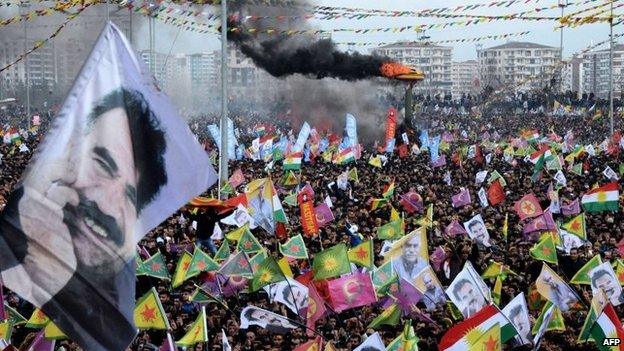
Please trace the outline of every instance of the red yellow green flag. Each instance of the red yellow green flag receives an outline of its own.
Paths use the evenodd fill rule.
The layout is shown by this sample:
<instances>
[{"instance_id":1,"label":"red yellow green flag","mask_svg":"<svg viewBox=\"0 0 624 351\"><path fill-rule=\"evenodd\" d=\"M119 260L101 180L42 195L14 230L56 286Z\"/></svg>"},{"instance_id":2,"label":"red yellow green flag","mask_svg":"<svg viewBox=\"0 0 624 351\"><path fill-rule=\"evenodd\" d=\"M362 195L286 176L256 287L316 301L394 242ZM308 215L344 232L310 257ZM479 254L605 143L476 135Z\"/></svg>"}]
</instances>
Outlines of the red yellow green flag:
<instances>
[{"instance_id":1,"label":"red yellow green flag","mask_svg":"<svg viewBox=\"0 0 624 351\"><path fill-rule=\"evenodd\" d=\"M252 233L248 230L245 230L238 241L237 250L242 251L248 253L253 253L261 251L263 247Z\"/></svg>"},{"instance_id":2,"label":"red yellow green flag","mask_svg":"<svg viewBox=\"0 0 624 351\"><path fill-rule=\"evenodd\" d=\"M180 340L176 341L176 344L187 348L201 342L207 342L208 340L205 306L202 306L202 309L200 313L197 318L188 331Z\"/></svg>"},{"instance_id":3,"label":"red yellow green flag","mask_svg":"<svg viewBox=\"0 0 624 351\"><path fill-rule=\"evenodd\" d=\"M169 329L169 323L162 305L156 290L153 286L150 290L137 301L134 311L134 322L138 329L148 329L165 330Z\"/></svg>"},{"instance_id":4,"label":"red yellow green flag","mask_svg":"<svg viewBox=\"0 0 624 351\"><path fill-rule=\"evenodd\" d=\"M581 238L581 239L586 240L586 227L585 214L581 213L573 218L569 221L562 225L561 228L565 230L570 233L574 234Z\"/></svg>"},{"instance_id":5,"label":"red yellow green flag","mask_svg":"<svg viewBox=\"0 0 624 351\"><path fill-rule=\"evenodd\" d=\"M373 249L373 240L367 240L352 248L348 250L348 257L351 262L358 265L363 267L372 268L374 264Z\"/></svg>"},{"instance_id":6,"label":"red yellow green flag","mask_svg":"<svg viewBox=\"0 0 624 351\"><path fill-rule=\"evenodd\" d=\"M280 252L285 256L297 259L307 259L308 257L307 249L305 243L301 234L296 235L298 236L291 237L284 245L280 244L279 247Z\"/></svg>"},{"instance_id":7,"label":"red yellow green flag","mask_svg":"<svg viewBox=\"0 0 624 351\"><path fill-rule=\"evenodd\" d=\"M152 256L140 264L137 270L136 275L145 275L154 277L165 280L171 280L167 267L160 251L158 253Z\"/></svg>"},{"instance_id":8,"label":"red yellow green flag","mask_svg":"<svg viewBox=\"0 0 624 351\"><path fill-rule=\"evenodd\" d=\"M589 272L596 267L602 264L601 258L599 254L597 254L580 268L574 275L570 280L570 283L576 284L591 285L591 280L589 276Z\"/></svg>"},{"instance_id":9,"label":"red yellow green flag","mask_svg":"<svg viewBox=\"0 0 624 351\"><path fill-rule=\"evenodd\" d=\"M41 309L37 308L33 311L33 312L31 316L28 320L25 326L29 328L43 328L50 320Z\"/></svg>"},{"instance_id":10,"label":"red yellow green flag","mask_svg":"<svg viewBox=\"0 0 624 351\"><path fill-rule=\"evenodd\" d=\"M175 288L181 285L184 281L192 259L192 255L186 251L180 256L178 261L172 282L172 287Z\"/></svg>"},{"instance_id":11,"label":"red yellow green flag","mask_svg":"<svg viewBox=\"0 0 624 351\"><path fill-rule=\"evenodd\" d=\"M54 323L51 321L45 326L44 331L44 335L46 339L54 340L58 340L67 339L67 337L63 331Z\"/></svg>"},{"instance_id":12,"label":"red yellow green flag","mask_svg":"<svg viewBox=\"0 0 624 351\"><path fill-rule=\"evenodd\" d=\"M550 263L554 264L558 264L557 253L556 254L555 244L552 235L546 234L548 235L543 235L539 242L534 245L530 250L530 256L538 260L541 260Z\"/></svg>"},{"instance_id":13,"label":"red yellow green flag","mask_svg":"<svg viewBox=\"0 0 624 351\"><path fill-rule=\"evenodd\" d=\"M285 277L280 268L278 264L272 256L267 256L264 260L260 265L257 271L253 275L250 285L251 291L254 292L267 285L285 280Z\"/></svg>"}]
</instances>

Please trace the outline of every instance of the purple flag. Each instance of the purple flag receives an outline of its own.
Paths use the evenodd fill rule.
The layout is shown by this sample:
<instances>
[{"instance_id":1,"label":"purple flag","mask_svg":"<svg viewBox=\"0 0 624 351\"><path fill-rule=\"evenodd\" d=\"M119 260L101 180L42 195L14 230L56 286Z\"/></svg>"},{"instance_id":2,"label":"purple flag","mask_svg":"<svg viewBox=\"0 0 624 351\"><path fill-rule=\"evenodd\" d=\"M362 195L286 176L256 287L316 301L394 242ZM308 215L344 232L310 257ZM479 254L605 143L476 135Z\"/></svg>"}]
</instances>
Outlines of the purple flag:
<instances>
[{"instance_id":1,"label":"purple flag","mask_svg":"<svg viewBox=\"0 0 624 351\"><path fill-rule=\"evenodd\" d=\"M423 208L423 202L422 198L419 194L412 190L409 191L409 192L400 196L400 203L408 213L418 212L422 214Z\"/></svg>"},{"instance_id":2,"label":"purple flag","mask_svg":"<svg viewBox=\"0 0 624 351\"><path fill-rule=\"evenodd\" d=\"M449 236L454 237L458 235L467 235L467 233L465 229L457 220L453 220L445 229L445 233Z\"/></svg>"},{"instance_id":3,"label":"purple flag","mask_svg":"<svg viewBox=\"0 0 624 351\"><path fill-rule=\"evenodd\" d=\"M177 347L176 347L172 337L170 333L168 332L167 331L167 336L163 344L159 349L159 351L177 351Z\"/></svg>"},{"instance_id":4,"label":"purple flag","mask_svg":"<svg viewBox=\"0 0 624 351\"><path fill-rule=\"evenodd\" d=\"M334 220L335 218L332 212L327 203L323 202L314 208L314 212L316 217L317 223L319 227L322 227L328 223Z\"/></svg>"},{"instance_id":5,"label":"purple flag","mask_svg":"<svg viewBox=\"0 0 624 351\"><path fill-rule=\"evenodd\" d=\"M452 205L455 209L456 208L462 207L471 203L471 198L469 190L466 188L462 188L458 194L452 196Z\"/></svg>"},{"instance_id":6,"label":"purple flag","mask_svg":"<svg viewBox=\"0 0 624 351\"><path fill-rule=\"evenodd\" d=\"M525 225L523 230L523 234L527 234L535 232L544 230L548 230L548 226L544 215L542 215L535 218L530 222Z\"/></svg>"},{"instance_id":7,"label":"purple flag","mask_svg":"<svg viewBox=\"0 0 624 351\"><path fill-rule=\"evenodd\" d=\"M422 299L422 293L411 283L407 279L401 278L399 285L399 291L393 294L396 299L397 303L403 312L404 315L409 315L415 312L421 312L416 308L416 304Z\"/></svg>"},{"instance_id":8,"label":"purple flag","mask_svg":"<svg viewBox=\"0 0 624 351\"><path fill-rule=\"evenodd\" d=\"M432 162L432 166L435 168L442 167L446 165L446 156L443 154L438 157L438 159L434 162Z\"/></svg>"},{"instance_id":9,"label":"purple flag","mask_svg":"<svg viewBox=\"0 0 624 351\"><path fill-rule=\"evenodd\" d=\"M55 340L49 340L44 337L44 328L37 333L28 349L28 351L53 351L54 349L55 344Z\"/></svg>"},{"instance_id":10,"label":"purple flag","mask_svg":"<svg viewBox=\"0 0 624 351\"><path fill-rule=\"evenodd\" d=\"M353 273L327 282L328 290L334 310L339 313L345 310L371 304L377 301L375 290L369 273Z\"/></svg>"},{"instance_id":11,"label":"purple flag","mask_svg":"<svg viewBox=\"0 0 624 351\"><path fill-rule=\"evenodd\" d=\"M439 271L442 264L446 259L447 255L445 251L442 247L443 246L438 246L430 256L430 260L433 267L436 271Z\"/></svg>"},{"instance_id":12,"label":"purple flag","mask_svg":"<svg viewBox=\"0 0 624 351\"><path fill-rule=\"evenodd\" d=\"M552 213L550 209L546 209L548 210L545 210L543 216L545 220L546 225L548 230L556 230L556 224L553 218L553 217Z\"/></svg>"},{"instance_id":13,"label":"purple flag","mask_svg":"<svg viewBox=\"0 0 624 351\"><path fill-rule=\"evenodd\" d=\"M6 320L8 316L7 315L5 309L4 302L3 287L1 279L0 282L0 320Z\"/></svg>"},{"instance_id":14,"label":"purple flag","mask_svg":"<svg viewBox=\"0 0 624 351\"><path fill-rule=\"evenodd\" d=\"M453 142L454 140L454 136L450 133L447 131L445 131L442 135L442 140L448 143Z\"/></svg>"},{"instance_id":15,"label":"purple flag","mask_svg":"<svg viewBox=\"0 0 624 351\"><path fill-rule=\"evenodd\" d=\"M561 212L563 216L569 216L576 215L580 213L580 208L579 199L577 198L568 204L562 204L561 207Z\"/></svg>"}]
</instances>

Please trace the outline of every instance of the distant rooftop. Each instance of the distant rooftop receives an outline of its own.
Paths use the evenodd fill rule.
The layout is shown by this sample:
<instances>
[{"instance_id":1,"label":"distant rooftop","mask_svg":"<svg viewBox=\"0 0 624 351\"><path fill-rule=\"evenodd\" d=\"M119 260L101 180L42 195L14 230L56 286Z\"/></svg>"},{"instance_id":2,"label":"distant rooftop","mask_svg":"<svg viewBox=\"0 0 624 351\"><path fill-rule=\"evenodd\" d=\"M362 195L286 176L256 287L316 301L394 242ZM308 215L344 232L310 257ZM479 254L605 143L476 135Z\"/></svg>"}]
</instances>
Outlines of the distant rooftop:
<instances>
[{"instance_id":1,"label":"distant rooftop","mask_svg":"<svg viewBox=\"0 0 624 351\"><path fill-rule=\"evenodd\" d=\"M485 49L485 50L489 50L512 49L541 49L539 48L548 49L558 49L558 48L550 46L535 43L527 42L520 42L512 41L510 42L496 46Z\"/></svg>"},{"instance_id":2,"label":"distant rooftop","mask_svg":"<svg viewBox=\"0 0 624 351\"><path fill-rule=\"evenodd\" d=\"M447 46L442 46L429 43L425 42L405 41L401 42L398 42L378 47L378 49L388 48L405 47L420 47L439 48L450 48Z\"/></svg>"}]
</instances>

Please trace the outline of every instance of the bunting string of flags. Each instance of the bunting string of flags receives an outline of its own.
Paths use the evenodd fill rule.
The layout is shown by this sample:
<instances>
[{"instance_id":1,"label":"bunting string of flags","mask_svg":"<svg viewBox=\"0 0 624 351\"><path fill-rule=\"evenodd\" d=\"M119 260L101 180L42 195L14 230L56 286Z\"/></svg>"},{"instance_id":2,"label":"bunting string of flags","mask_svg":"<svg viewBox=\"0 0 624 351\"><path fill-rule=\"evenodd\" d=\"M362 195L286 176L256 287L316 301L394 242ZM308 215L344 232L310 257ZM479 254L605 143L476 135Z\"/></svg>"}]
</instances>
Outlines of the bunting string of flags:
<instances>
[{"instance_id":1,"label":"bunting string of flags","mask_svg":"<svg viewBox=\"0 0 624 351\"><path fill-rule=\"evenodd\" d=\"M531 31L522 31L524 32L509 33L469 38L464 38L452 39L436 41L427 41L426 44L441 44L463 42L474 42L486 40L496 40L503 39L511 37L523 36L527 35L531 33ZM337 43L343 45L362 46L380 46L392 44L392 42L339 42Z\"/></svg>"}]
</instances>

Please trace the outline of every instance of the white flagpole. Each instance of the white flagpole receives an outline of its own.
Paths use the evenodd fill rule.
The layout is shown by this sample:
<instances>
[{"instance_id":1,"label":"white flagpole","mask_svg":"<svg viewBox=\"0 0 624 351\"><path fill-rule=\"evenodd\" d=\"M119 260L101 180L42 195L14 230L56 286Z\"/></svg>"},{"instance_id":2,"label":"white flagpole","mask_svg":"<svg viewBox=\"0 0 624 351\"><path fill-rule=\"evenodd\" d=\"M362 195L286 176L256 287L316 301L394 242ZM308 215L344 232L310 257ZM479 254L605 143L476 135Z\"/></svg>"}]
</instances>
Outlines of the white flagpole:
<instances>
[{"instance_id":1,"label":"white flagpole","mask_svg":"<svg viewBox=\"0 0 624 351\"><path fill-rule=\"evenodd\" d=\"M227 48L227 5L226 0L221 0L221 10L222 14L221 19L222 24L221 27L221 84L222 92L221 100L222 104L221 108L220 129L221 138L219 160L219 175L218 188L217 190L219 199L222 199L221 190L228 178L228 144L227 117L228 113L227 98Z\"/></svg>"}]
</instances>

